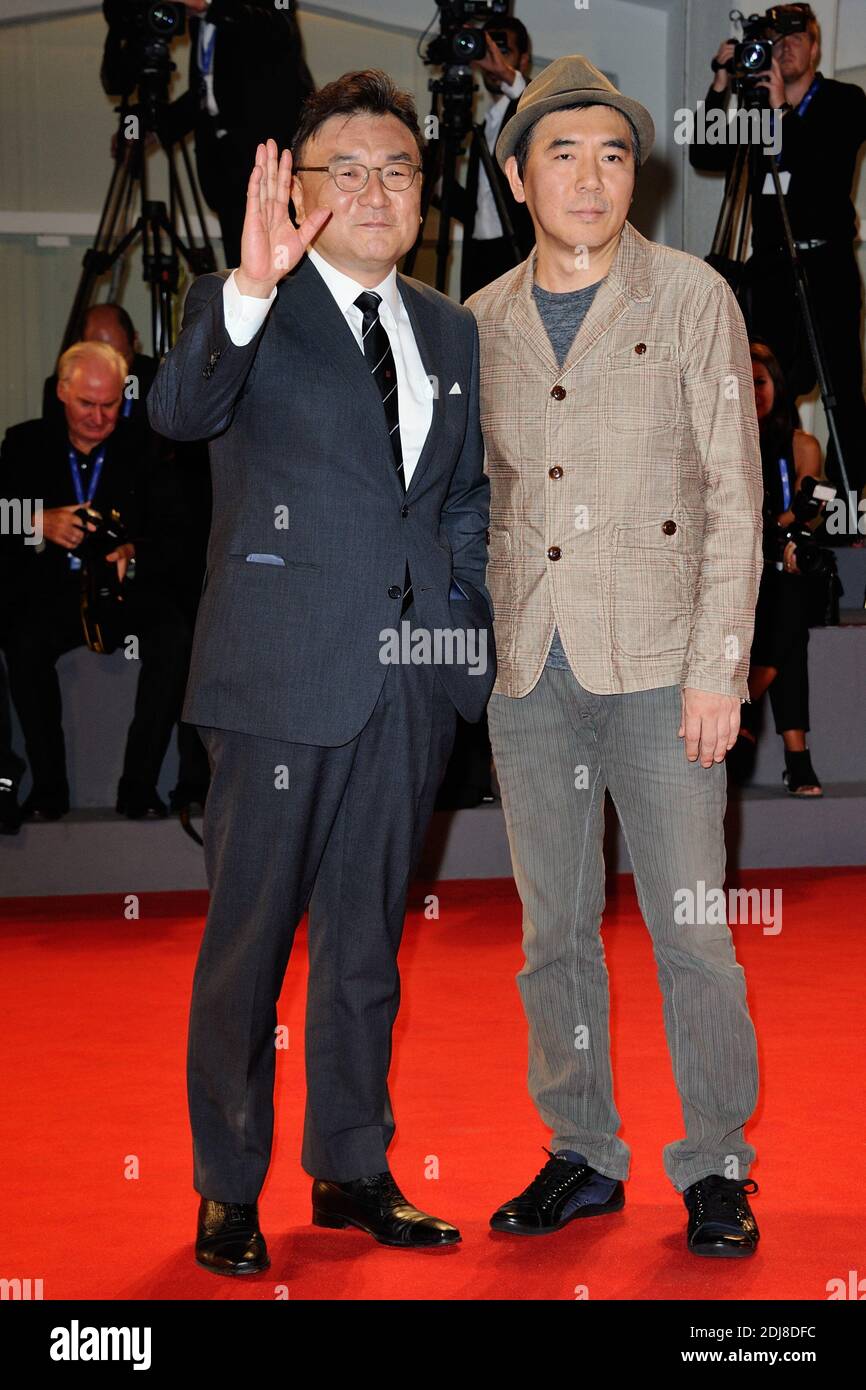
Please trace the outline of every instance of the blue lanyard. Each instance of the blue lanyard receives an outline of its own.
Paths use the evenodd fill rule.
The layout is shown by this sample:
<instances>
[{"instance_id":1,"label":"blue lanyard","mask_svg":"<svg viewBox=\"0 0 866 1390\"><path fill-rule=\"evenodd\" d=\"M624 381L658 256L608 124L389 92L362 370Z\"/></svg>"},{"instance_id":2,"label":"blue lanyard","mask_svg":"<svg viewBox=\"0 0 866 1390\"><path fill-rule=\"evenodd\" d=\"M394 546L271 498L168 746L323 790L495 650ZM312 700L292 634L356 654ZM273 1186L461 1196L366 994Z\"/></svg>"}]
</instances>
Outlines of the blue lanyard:
<instances>
[{"instance_id":1,"label":"blue lanyard","mask_svg":"<svg viewBox=\"0 0 866 1390\"><path fill-rule=\"evenodd\" d=\"M808 90L797 107L797 115L802 116L810 103L821 82L821 75L817 73Z\"/></svg>"},{"instance_id":2,"label":"blue lanyard","mask_svg":"<svg viewBox=\"0 0 866 1390\"><path fill-rule=\"evenodd\" d=\"M92 476L90 480L88 497L85 499L78 461L75 449L70 446L68 453L70 469L72 475L77 501L82 505L88 506L94 497L104 461L106 447L104 443L98 451L94 459ZM81 557L67 551L69 567L73 570L80 570L82 565Z\"/></svg>"},{"instance_id":3,"label":"blue lanyard","mask_svg":"<svg viewBox=\"0 0 866 1390\"><path fill-rule=\"evenodd\" d=\"M88 496L85 498L78 461L75 449L70 446L69 451L69 460L77 501L83 505L89 505L95 494L104 461L106 447L104 443L98 451L93 462L93 471L91 476Z\"/></svg>"},{"instance_id":4,"label":"blue lanyard","mask_svg":"<svg viewBox=\"0 0 866 1390\"><path fill-rule=\"evenodd\" d=\"M217 26L210 25L212 32L209 39L205 40L205 33L206 21L200 21L198 37L198 63L200 74L205 75L210 73L213 59L213 55L216 38Z\"/></svg>"},{"instance_id":5,"label":"blue lanyard","mask_svg":"<svg viewBox=\"0 0 866 1390\"><path fill-rule=\"evenodd\" d=\"M801 100L796 109L796 113L798 117L802 117L814 96L821 82L822 78L822 74L816 74L809 88ZM780 164L783 151L781 149L774 157L776 164ZM778 120L782 120L781 116Z\"/></svg>"},{"instance_id":6,"label":"blue lanyard","mask_svg":"<svg viewBox=\"0 0 866 1390\"><path fill-rule=\"evenodd\" d=\"M790 510L792 494L789 467L786 458L780 457L779 462L779 466L782 488L783 511Z\"/></svg>"},{"instance_id":7,"label":"blue lanyard","mask_svg":"<svg viewBox=\"0 0 866 1390\"><path fill-rule=\"evenodd\" d=\"M121 414L123 418L128 418L131 414L133 406L133 397L125 397L123 403L121 410Z\"/></svg>"}]
</instances>

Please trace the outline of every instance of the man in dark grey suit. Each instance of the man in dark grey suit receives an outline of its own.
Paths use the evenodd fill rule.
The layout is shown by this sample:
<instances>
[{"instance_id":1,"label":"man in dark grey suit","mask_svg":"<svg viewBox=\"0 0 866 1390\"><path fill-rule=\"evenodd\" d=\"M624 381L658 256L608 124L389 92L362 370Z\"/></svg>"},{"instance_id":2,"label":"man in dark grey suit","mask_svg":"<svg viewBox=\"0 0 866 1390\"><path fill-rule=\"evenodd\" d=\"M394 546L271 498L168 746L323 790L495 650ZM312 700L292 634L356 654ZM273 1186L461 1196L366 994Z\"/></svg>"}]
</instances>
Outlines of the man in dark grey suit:
<instances>
[{"instance_id":1,"label":"man in dark grey suit","mask_svg":"<svg viewBox=\"0 0 866 1390\"><path fill-rule=\"evenodd\" d=\"M188 1081L199 1217L195 1256L207 1269L230 1274L252 1273L269 1265L257 1207L272 1144L276 1007L297 923L308 906L310 971L306 1021L307 1101L301 1164L313 1178L313 1219L318 1226L358 1226L386 1245L445 1245L461 1239L456 1228L415 1208L396 1186L385 1155L395 1129L386 1080L399 993L397 958L409 883L452 743L457 714L478 721L495 678L490 601L484 584L489 493L478 412L478 338L472 314L426 286L396 273L396 263L415 240L420 214L420 135L414 105L382 72L349 73L308 99L291 153L260 145L250 179L239 269L201 276L189 289L180 339L161 366L147 405L154 429L173 439L209 438L214 496L212 529L184 711L206 742L213 776L203 824L211 903L195 974L189 1033Z\"/></svg>"}]
</instances>

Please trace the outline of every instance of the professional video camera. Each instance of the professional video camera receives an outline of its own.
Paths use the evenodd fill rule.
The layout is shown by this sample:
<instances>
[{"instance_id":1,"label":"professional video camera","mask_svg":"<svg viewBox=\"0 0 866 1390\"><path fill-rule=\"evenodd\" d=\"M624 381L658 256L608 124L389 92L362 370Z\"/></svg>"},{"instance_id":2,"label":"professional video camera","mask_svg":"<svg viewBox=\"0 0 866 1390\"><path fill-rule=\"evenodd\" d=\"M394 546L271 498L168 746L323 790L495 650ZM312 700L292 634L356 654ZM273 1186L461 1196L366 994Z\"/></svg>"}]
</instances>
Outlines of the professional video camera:
<instances>
[{"instance_id":1,"label":"professional video camera","mask_svg":"<svg viewBox=\"0 0 866 1390\"><path fill-rule=\"evenodd\" d=\"M446 66L467 64L484 57L487 51L484 30L466 25L466 20L484 20L499 15L506 15L508 10L508 0L437 0L440 11L440 32L430 43L423 58L424 64Z\"/></svg>"},{"instance_id":2,"label":"professional video camera","mask_svg":"<svg viewBox=\"0 0 866 1390\"><path fill-rule=\"evenodd\" d=\"M160 0L105 0L103 8L108 24L124 42L129 64L127 83L132 82L147 89L158 84L166 88L174 66L170 60L170 42L184 33L186 25L186 11L183 5Z\"/></svg>"},{"instance_id":3,"label":"professional video camera","mask_svg":"<svg viewBox=\"0 0 866 1390\"><path fill-rule=\"evenodd\" d=\"M422 242L434 188L438 188L439 224L436 259L436 288L445 292L450 251L450 226L456 179L456 160L463 154L466 137L477 139L480 162L486 172L505 236L511 241L516 265L523 257L496 177L491 153L483 136L483 125L473 125L472 108L476 86L472 64L487 55L486 31L465 22L508 16L509 0L437 0L441 29L422 54L419 40L418 53L425 65L444 68L441 76L429 79L428 88L433 95L428 127L437 134L428 144L423 156L422 207L421 223L415 244L407 254L402 268L404 274L412 274L416 256ZM487 31L502 51L507 51L507 34Z\"/></svg>"},{"instance_id":4,"label":"professional video camera","mask_svg":"<svg viewBox=\"0 0 866 1390\"><path fill-rule=\"evenodd\" d=\"M812 14L810 4L793 6L771 6L764 15L753 14L746 18L739 10L731 10L729 18L740 25L743 37L741 41L731 40L734 44L732 59L723 64L713 58L712 65L714 71L721 69L731 73L735 86L746 105L755 106L766 104L768 96L766 87L754 85L755 80L769 72L775 43L789 34L805 32Z\"/></svg>"}]
</instances>

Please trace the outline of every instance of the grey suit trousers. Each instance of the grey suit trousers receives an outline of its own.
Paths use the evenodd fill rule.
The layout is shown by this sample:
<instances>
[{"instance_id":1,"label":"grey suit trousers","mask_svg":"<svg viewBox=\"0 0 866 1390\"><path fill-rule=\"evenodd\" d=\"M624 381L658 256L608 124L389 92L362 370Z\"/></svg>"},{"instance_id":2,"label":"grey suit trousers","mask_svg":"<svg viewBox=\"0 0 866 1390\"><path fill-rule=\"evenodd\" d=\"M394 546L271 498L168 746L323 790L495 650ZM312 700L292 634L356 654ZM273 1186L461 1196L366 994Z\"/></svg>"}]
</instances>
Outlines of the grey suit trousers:
<instances>
[{"instance_id":1,"label":"grey suit trousers","mask_svg":"<svg viewBox=\"0 0 866 1390\"><path fill-rule=\"evenodd\" d=\"M600 930L604 905L603 810L605 788L610 790L631 856L640 908L651 935L662 995L666 1034L685 1124L685 1137L663 1147L665 1172L678 1191L712 1172L744 1180L756 1153L743 1134L758 1097L757 1041L747 1005L744 973L736 958L729 926L675 922L675 893L704 881L707 890L723 887L725 866L724 823L727 772L723 762L707 769L688 761L679 737L680 689L674 686L624 694L596 695L585 691L570 670L545 667L536 686L522 699L493 693L487 713L517 886L522 900L524 965L516 978L529 1025L529 1087L540 1116L553 1131L552 1149L575 1149L598 1171L623 1181L629 1177L630 1149L617 1135L621 1121L614 1102L610 1057L608 976Z\"/></svg>"},{"instance_id":2,"label":"grey suit trousers","mask_svg":"<svg viewBox=\"0 0 866 1390\"><path fill-rule=\"evenodd\" d=\"M284 741L199 725L213 775L205 809L204 836L210 905L195 971L189 1025L187 1070L195 1188L205 1198L242 1203L256 1202L269 1165L273 1132L276 1008L297 925L309 904L309 973L305 1033L307 1096L301 1163L309 1175L341 1182L388 1169L386 1153L395 1129L387 1084L393 1025L401 996L397 961L410 874L416 864L455 733L456 710L431 665L388 665L379 699L364 729L347 743L332 747Z\"/></svg>"}]
</instances>

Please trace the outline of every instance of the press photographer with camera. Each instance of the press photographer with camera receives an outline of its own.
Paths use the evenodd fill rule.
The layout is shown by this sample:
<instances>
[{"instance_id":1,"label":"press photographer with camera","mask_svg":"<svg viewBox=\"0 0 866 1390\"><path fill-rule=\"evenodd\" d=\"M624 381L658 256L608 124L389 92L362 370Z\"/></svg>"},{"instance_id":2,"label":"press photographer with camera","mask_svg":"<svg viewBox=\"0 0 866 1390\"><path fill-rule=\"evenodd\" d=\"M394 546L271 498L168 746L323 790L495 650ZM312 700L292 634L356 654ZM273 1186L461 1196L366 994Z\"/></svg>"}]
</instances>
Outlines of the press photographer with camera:
<instances>
[{"instance_id":1,"label":"press photographer with camera","mask_svg":"<svg viewBox=\"0 0 866 1390\"><path fill-rule=\"evenodd\" d=\"M480 75L490 99L483 117L470 132L464 185L456 181L449 187L449 213L463 224L461 263L461 300L465 300L525 258L535 244L535 232L527 206L514 198L509 182L492 156L499 134L515 112L532 68L532 42L523 22L504 13L505 3L471 5L458 1L440 5L443 32L431 45L426 60L443 64L447 72L462 48L471 72L466 85ZM496 798L492 786L492 755L486 714L474 725L459 716L453 750L437 796L437 810L450 810L493 802ZM505 233L496 196L504 203L518 246ZM484 17L480 30L471 27L470 20ZM470 90L466 95L467 112L473 98ZM454 119L454 104L445 113Z\"/></svg>"},{"instance_id":2,"label":"press photographer with camera","mask_svg":"<svg viewBox=\"0 0 866 1390\"><path fill-rule=\"evenodd\" d=\"M258 143L273 135L281 147L290 146L302 102L316 88L305 59L293 0L278 5L272 0L181 0L176 4L155 4L150 0L103 0L103 12L109 25L101 74L104 90L111 94L132 94L150 60L148 46L158 34L168 41L182 34L189 21L189 79L187 91L159 111L158 131L163 144L175 143L194 131L197 175L205 199L219 219L226 265L238 265L249 169L254 163Z\"/></svg>"},{"instance_id":3,"label":"press photographer with camera","mask_svg":"<svg viewBox=\"0 0 866 1390\"><path fill-rule=\"evenodd\" d=\"M746 23L744 42L724 41L713 60L714 78L705 98L706 113L726 107L733 84L738 84L747 102L756 91L781 120L781 150L777 157L780 179L794 238L806 271L812 310L830 381L837 397L836 418L850 487L859 492L866 481L866 421L860 329L862 287L854 250L856 219L851 192L858 152L866 136L866 94L859 86L827 78L819 71L820 35L818 21L807 3L772 6L764 15ZM749 300L744 308L751 335L769 343L776 352L793 399L811 391L817 379L784 239L780 208L766 159L752 160L749 174L752 214L752 255L747 265ZM736 150L734 143L691 143L689 161L699 171L728 171ZM841 480L832 446L828 451L827 473L838 487Z\"/></svg>"},{"instance_id":4,"label":"press photographer with camera","mask_svg":"<svg viewBox=\"0 0 866 1390\"><path fill-rule=\"evenodd\" d=\"M750 702L742 705L739 739L728 759L730 777L739 782L746 780L755 762L758 709L763 695L768 691L777 731L783 740L785 752L785 785L791 795L817 797L823 794L805 743L809 725L808 658L809 623L809 576L819 577L827 558L810 535L821 520L822 501L814 490L824 479L819 441L800 427L799 415L790 398L779 362L768 345L753 340L750 345L764 480L764 563L757 603L748 681Z\"/></svg>"},{"instance_id":5,"label":"press photographer with camera","mask_svg":"<svg viewBox=\"0 0 866 1390\"><path fill-rule=\"evenodd\" d=\"M487 173L481 165L478 142L479 136L474 136L469 148L465 187L457 185L452 212L463 225L461 273L461 301L515 265L510 241L504 233ZM532 64L531 39L525 26L519 19L503 15L492 15L482 25L487 49L485 57L472 60L472 68L480 76L490 99L483 117L483 137L492 153L501 130L514 113L527 83ZM535 241L534 229L525 205L517 202L502 171L494 163L494 173L505 201L523 256L528 255Z\"/></svg>"},{"instance_id":6,"label":"press photographer with camera","mask_svg":"<svg viewBox=\"0 0 866 1390\"><path fill-rule=\"evenodd\" d=\"M23 531L2 536L3 574L8 628L3 637L11 695L21 724L33 785L21 811L22 817L56 820L70 809L60 687L55 666L60 655L85 644L85 615L92 633L116 622L118 643L131 634L139 636L141 665L134 716L128 734L116 809L131 818L167 812L156 793L156 783L174 723L178 720L192 635L175 606L151 579L151 554L159 548L145 535L154 439L120 416L127 365L125 358L107 343L76 343L59 358L57 391L64 410L60 419L35 419L8 429L0 451L0 495L20 500L22 513L32 511L30 542Z\"/></svg>"},{"instance_id":7,"label":"press photographer with camera","mask_svg":"<svg viewBox=\"0 0 866 1390\"><path fill-rule=\"evenodd\" d=\"M145 403L158 366L156 359L137 350L138 333L128 312L118 303L95 303L83 314L80 340L106 342L124 357L128 369L120 414L148 437L150 463L148 492L152 513L160 519L154 535L150 538L143 587L152 588L152 580L171 593L171 601L179 607L192 634L205 568L205 558L211 510L211 489L207 445L205 441L182 444L157 437L149 425ZM207 756L194 726L178 721L178 781L170 794L170 809L184 816L195 801L203 806L209 781ZM45 379L43 390L43 418L64 422L64 406L57 393L57 372ZM3 759L0 739L0 794L3 789ZM0 829L3 799L0 795Z\"/></svg>"}]
</instances>

